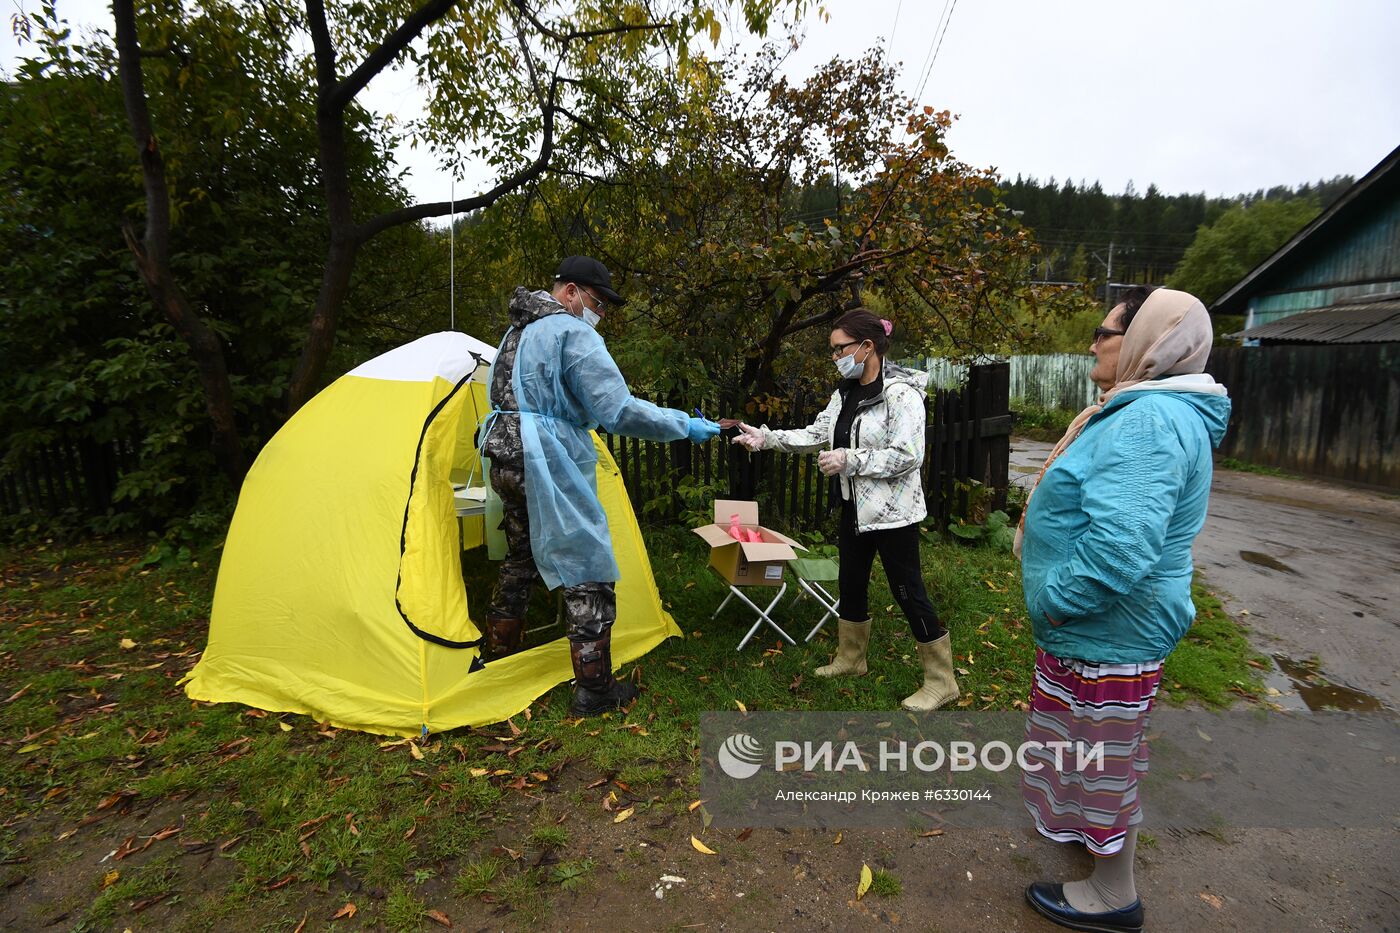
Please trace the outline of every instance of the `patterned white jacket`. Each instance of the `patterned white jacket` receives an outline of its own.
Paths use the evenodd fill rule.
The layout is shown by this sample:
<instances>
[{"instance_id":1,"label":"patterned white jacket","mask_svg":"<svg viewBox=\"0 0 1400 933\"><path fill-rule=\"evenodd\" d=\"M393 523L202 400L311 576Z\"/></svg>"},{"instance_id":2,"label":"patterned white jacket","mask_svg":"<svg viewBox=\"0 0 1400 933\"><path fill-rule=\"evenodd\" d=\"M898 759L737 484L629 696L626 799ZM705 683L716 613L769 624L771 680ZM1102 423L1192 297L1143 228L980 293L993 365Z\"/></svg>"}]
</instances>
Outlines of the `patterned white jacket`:
<instances>
[{"instance_id":1,"label":"patterned white jacket","mask_svg":"<svg viewBox=\"0 0 1400 933\"><path fill-rule=\"evenodd\" d=\"M858 533L902 527L924 520L927 514L920 473L924 458L927 414L925 404L928 374L884 361L882 393L859 404L854 417L841 485L843 499L855 501ZM764 449L803 453L832 449L836 421L843 405L839 387L810 427L775 431L763 425Z\"/></svg>"}]
</instances>

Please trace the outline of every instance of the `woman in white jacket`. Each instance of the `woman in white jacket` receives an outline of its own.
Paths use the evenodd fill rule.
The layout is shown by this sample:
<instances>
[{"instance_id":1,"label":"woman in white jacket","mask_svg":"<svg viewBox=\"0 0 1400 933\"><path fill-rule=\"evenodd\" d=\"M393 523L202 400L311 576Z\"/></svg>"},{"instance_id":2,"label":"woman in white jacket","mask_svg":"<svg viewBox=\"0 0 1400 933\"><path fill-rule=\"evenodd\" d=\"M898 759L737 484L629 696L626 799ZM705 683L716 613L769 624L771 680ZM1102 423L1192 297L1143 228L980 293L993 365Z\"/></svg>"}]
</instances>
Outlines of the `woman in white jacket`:
<instances>
[{"instance_id":1,"label":"woman in white jacket","mask_svg":"<svg viewBox=\"0 0 1400 933\"><path fill-rule=\"evenodd\" d=\"M787 452L819 452L818 465L824 475L840 477L842 499L839 533L840 558L838 648L832 663L815 669L818 676L864 675L870 632L867 592L875 554L879 554L894 597L910 622L925 676L922 687L902 702L906 710L935 710L959 695L952 664L950 639L926 593L919 561L919 524L927 515L920 474L925 448L927 374L884 361L892 326L866 309L855 309L838 318L830 337L833 361L843 377L825 410L806 429L774 430L743 425L733 441L751 450L772 449Z\"/></svg>"}]
</instances>

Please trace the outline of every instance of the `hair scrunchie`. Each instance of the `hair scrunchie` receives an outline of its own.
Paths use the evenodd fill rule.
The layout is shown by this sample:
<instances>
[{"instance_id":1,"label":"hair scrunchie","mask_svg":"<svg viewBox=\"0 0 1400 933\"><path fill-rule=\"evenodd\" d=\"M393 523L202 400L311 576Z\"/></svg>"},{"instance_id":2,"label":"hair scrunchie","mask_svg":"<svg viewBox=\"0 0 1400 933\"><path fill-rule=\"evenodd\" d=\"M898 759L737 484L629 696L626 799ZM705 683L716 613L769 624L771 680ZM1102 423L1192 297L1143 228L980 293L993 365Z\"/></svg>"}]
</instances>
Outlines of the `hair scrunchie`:
<instances>
[{"instance_id":1,"label":"hair scrunchie","mask_svg":"<svg viewBox=\"0 0 1400 933\"><path fill-rule=\"evenodd\" d=\"M880 319L880 322L883 327L886 336L890 336L892 332L893 326L892 322L886 319Z\"/></svg>"}]
</instances>

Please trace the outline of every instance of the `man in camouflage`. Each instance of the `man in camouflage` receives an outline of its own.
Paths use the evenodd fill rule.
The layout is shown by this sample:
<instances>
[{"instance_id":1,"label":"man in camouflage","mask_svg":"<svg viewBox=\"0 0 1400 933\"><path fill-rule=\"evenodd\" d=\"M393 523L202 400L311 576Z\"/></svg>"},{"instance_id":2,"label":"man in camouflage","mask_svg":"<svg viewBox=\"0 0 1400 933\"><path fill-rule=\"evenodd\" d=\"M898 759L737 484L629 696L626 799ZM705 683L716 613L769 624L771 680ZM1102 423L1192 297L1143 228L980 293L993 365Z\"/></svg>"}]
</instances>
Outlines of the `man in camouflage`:
<instances>
[{"instance_id":1,"label":"man in camouflage","mask_svg":"<svg viewBox=\"0 0 1400 933\"><path fill-rule=\"evenodd\" d=\"M521 647L526 611L534 584L541 577L532 548L529 503L526 488L526 453L519 414L521 409L513 380L521 339L527 327L551 315L570 314L595 326L608 306L621 306L625 300L612 289L610 273L598 260L575 256L561 262L551 293L517 288L509 305L510 328L497 350L488 394L495 413L481 452L491 460L490 481L503 506L503 525L508 551L487 618L485 640L487 660L512 654ZM567 631L575 677L574 713L593 715L631 703L638 693L634 685L616 680L611 670L610 633L616 614L615 582L604 580L563 585ZM665 425L652 430L670 431L669 437L688 436L697 443L718 433L718 425L634 400L629 403L644 417ZM605 365L616 368L608 356Z\"/></svg>"}]
</instances>

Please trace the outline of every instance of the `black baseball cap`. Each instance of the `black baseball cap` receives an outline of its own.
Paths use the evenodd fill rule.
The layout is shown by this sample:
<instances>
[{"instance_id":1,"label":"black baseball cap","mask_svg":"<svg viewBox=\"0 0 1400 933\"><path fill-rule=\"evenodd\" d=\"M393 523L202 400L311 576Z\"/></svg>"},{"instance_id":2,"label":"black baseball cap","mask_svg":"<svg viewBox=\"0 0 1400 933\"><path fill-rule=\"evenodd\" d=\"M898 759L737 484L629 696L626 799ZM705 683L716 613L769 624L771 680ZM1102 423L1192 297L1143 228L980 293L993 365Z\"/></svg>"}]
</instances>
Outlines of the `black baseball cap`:
<instances>
[{"instance_id":1,"label":"black baseball cap","mask_svg":"<svg viewBox=\"0 0 1400 933\"><path fill-rule=\"evenodd\" d=\"M565 258L558 267L555 274L555 281L572 283L593 288L611 305L619 307L626 303L626 299L613 290L611 274L604 264L591 257L575 255Z\"/></svg>"}]
</instances>

